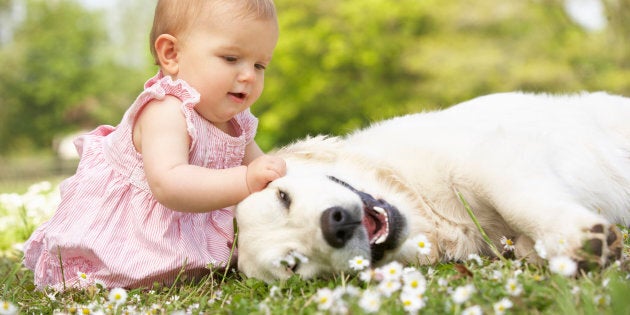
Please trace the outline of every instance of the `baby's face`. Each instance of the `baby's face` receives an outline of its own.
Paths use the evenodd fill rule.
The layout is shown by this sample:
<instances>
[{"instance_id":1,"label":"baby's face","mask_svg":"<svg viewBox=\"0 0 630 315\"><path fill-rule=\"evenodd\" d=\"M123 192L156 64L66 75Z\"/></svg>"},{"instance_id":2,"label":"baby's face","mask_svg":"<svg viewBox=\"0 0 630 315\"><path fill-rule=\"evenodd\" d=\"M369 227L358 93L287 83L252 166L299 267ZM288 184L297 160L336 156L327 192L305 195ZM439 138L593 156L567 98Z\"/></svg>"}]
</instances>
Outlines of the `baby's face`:
<instances>
[{"instance_id":1,"label":"baby's face","mask_svg":"<svg viewBox=\"0 0 630 315\"><path fill-rule=\"evenodd\" d=\"M259 97L263 90L265 69L270 63L278 38L278 28L276 19L262 19L235 14L229 11L222 12L213 6L214 13L202 15L189 32L180 42L178 56L179 70L175 78L183 79L201 94L200 102L195 108L204 118L216 124L225 124L237 114L251 106Z\"/></svg>"}]
</instances>

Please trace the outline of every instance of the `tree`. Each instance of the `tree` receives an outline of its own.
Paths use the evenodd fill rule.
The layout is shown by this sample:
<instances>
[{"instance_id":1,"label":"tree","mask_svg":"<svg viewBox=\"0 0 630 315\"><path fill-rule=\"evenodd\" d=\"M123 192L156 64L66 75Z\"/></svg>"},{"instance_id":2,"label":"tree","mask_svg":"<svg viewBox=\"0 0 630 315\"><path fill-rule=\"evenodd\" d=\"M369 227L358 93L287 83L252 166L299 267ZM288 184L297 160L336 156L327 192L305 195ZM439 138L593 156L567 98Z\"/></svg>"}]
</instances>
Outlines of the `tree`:
<instances>
[{"instance_id":1,"label":"tree","mask_svg":"<svg viewBox=\"0 0 630 315\"><path fill-rule=\"evenodd\" d=\"M280 40L268 72L265 93L252 110L261 118L258 140L263 148L268 149L310 134L343 134L378 120L396 115L449 106L461 101L488 93L517 90L537 92L573 92L585 90L605 90L615 93L630 93L630 78L627 69L627 53L620 53L609 37L628 27L622 15L627 14L627 0L606 0L614 11L613 27L599 33L589 33L569 19L564 9L562 0L544 1L505 1L487 0L465 1L369 0L321 1L276 0L280 23Z\"/></svg>"},{"instance_id":2,"label":"tree","mask_svg":"<svg viewBox=\"0 0 630 315\"><path fill-rule=\"evenodd\" d=\"M26 5L27 13L24 22L16 28L13 40L0 50L0 96L0 134L0 152L19 151L45 148L49 149L56 134L76 130L82 127L90 128L115 114L120 120L120 114L131 102L125 97L130 89L129 78L137 79L136 71L127 71L99 53L109 44L100 13L88 11L76 2L64 0L55 1L27 0ZM141 90L142 81L138 80L133 91Z\"/></svg>"}]
</instances>

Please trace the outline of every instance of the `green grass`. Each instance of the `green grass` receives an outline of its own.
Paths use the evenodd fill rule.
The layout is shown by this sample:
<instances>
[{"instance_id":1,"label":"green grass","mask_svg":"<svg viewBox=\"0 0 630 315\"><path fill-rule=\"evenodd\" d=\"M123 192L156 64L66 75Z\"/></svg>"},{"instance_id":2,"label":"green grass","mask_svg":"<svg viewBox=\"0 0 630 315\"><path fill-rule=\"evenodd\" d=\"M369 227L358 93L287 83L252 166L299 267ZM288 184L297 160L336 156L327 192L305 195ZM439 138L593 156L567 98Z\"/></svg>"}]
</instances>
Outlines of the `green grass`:
<instances>
[{"instance_id":1,"label":"green grass","mask_svg":"<svg viewBox=\"0 0 630 315\"><path fill-rule=\"evenodd\" d=\"M209 275L195 282L182 278L171 287L155 286L151 288L128 290L125 302L119 305L111 303L108 290L95 286L80 290L73 289L60 293L49 289L41 291L35 289L32 272L21 265L21 252L13 248L14 243L24 241L41 219L18 212L11 212L0 205L0 218L14 216L13 224L2 230L0 258L0 314L12 306L18 314L51 314L55 313L76 314L156 314L300 314L335 313L362 314L367 312L360 299L367 293L377 289L382 282L374 280L365 283L358 275L337 275L330 279L304 280L297 277L269 284L253 279L249 279L237 271L208 270ZM425 304L419 313L432 314L463 314L476 305L486 314L494 314L493 305L506 297L512 304L505 314L630 314L630 262L627 258L630 251L630 241L626 237L624 251L625 260L602 270L598 270L575 277L566 277L550 272L546 266L531 265L519 261L492 259L471 260L463 262L414 267L426 278L426 290L422 294ZM381 297L378 314L406 314L405 305L401 300L400 288L387 297ZM453 297L454 290L467 285L474 285L475 291L463 304L455 304ZM509 279L514 279L517 290L512 290L507 286ZM48 195L50 191L42 191L41 195ZM324 303L327 298L333 305Z\"/></svg>"},{"instance_id":2,"label":"green grass","mask_svg":"<svg viewBox=\"0 0 630 315\"><path fill-rule=\"evenodd\" d=\"M221 313L226 314L313 314L318 312L319 302L315 297L319 289L353 287L360 292L376 287L377 283L364 283L358 277L341 275L329 280L302 280L296 277L269 285L254 279L247 279L241 274L232 270L223 277L223 272L215 272L195 283L184 280L170 287L130 290L125 303L117 307L108 302L108 291L95 287L82 290L71 290L61 293L34 290L31 272L21 266L18 254L1 257L0 272L3 276L1 299L8 301L20 309L20 313L47 314L58 312L81 314L93 314L100 310L108 314L142 313L147 314L169 314L176 311L185 311L195 314ZM544 268L526 265L516 266L512 262L505 264L498 261L483 260L482 266L470 261L460 265L452 264L435 265L430 272L428 267L418 267L427 278L426 305L421 311L427 314L460 314L465 308L475 305L480 306L485 314L494 314L492 305L507 296L514 304L507 314L630 314L628 271L617 266L575 278L568 278L550 273ZM403 304L399 299L399 293L394 293L391 297L382 299L379 314L405 314ZM477 291L462 305L454 304L448 291L467 284L473 284ZM339 304L343 303L350 314L366 313L358 303L359 297L346 294L343 298L336 299ZM514 276L522 287L522 292L517 296L510 296L505 286L506 280ZM470 274L457 271L464 267L469 270ZM595 299L602 295L601 303Z\"/></svg>"}]
</instances>

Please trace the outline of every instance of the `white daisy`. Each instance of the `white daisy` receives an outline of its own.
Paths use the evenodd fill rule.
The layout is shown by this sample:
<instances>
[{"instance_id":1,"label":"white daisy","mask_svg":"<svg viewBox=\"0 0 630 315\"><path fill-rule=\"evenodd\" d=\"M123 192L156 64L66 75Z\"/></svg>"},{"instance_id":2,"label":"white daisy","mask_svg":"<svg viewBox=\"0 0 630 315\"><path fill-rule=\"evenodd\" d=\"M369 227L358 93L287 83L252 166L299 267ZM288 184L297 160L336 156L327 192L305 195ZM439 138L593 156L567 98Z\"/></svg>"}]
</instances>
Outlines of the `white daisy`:
<instances>
[{"instance_id":1,"label":"white daisy","mask_svg":"<svg viewBox=\"0 0 630 315\"><path fill-rule=\"evenodd\" d=\"M315 301L317 305L319 310L329 310L332 306L334 302L334 296L333 291L328 288L322 288L317 291L317 292L315 296Z\"/></svg>"},{"instance_id":2,"label":"white daisy","mask_svg":"<svg viewBox=\"0 0 630 315\"><path fill-rule=\"evenodd\" d=\"M469 284L467 285L458 287L451 293L451 297L453 301L457 304L461 304L467 301L476 291L476 289L473 284Z\"/></svg>"},{"instance_id":3,"label":"white daisy","mask_svg":"<svg viewBox=\"0 0 630 315\"><path fill-rule=\"evenodd\" d=\"M512 308L513 304L508 298L503 298L498 302L493 304L493 307L495 314L499 315L503 315L508 309Z\"/></svg>"},{"instance_id":4,"label":"white daisy","mask_svg":"<svg viewBox=\"0 0 630 315\"><path fill-rule=\"evenodd\" d=\"M475 306L471 306L463 310L461 314L464 315L481 315L484 313L479 305L473 305Z\"/></svg>"},{"instance_id":5,"label":"white daisy","mask_svg":"<svg viewBox=\"0 0 630 315\"><path fill-rule=\"evenodd\" d=\"M395 280L399 280L402 274L403 268L402 264L398 262L394 261L382 267L377 269L377 273L382 276L383 279L386 280L390 279Z\"/></svg>"},{"instance_id":6,"label":"white daisy","mask_svg":"<svg viewBox=\"0 0 630 315\"><path fill-rule=\"evenodd\" d=\"M381 298L379 293L372 289L367 289L369 290L364 291L359 302L359 306L367 313L373 313L377 312L380 308L381 304Z\"/></svg>"},{"instance_id":7,"label":"white daisy","mask_svg":"<svg viewBox=\"0 0 630 315\"><path fill-rule=\"evenodd\" d=\"M400 296L400 300L403 306L405 311L409 313L415 313L417 312L425 306L425 302L421 295L415 294L408 292L403 292Z\"/></svg>"},{"instance_id":8,"label":"white daisy","mask_svg":"<svg viewBox=\"0 0 630 315\"><path fill-rule=\"evenodd\" d=\"M0 314L5 315L10 315L17 314L18 311L16 306L12 303L7 301L4 301L0 300Z\"/></svg>"},{"instance_id":9,"label":"white daisy","mask_svg":"<svg viewBox=\"0 0 630 315\"><path fill-rule=\"evenodd\" d=\"M515 247L514 248L514 243L512 240L512 239L505 237L507 236L502 236L500 239L500 241L503 246L504 250L509 251L514 251Z\"/></svg>"},{"instance_id":10,"label":"white daisy","mask_svg":"<svg viewBox=\"0 0 630 315\"><path fill-rule=\"evenodd\" d=\"M370 261L361 256L356 256L349 261L350 268L356 271L360 271L365 269L365 268L369 267L370 263Z\"/></svg>"},{"instance_id":11,"label":"white daisy","mask_svg":"<svg viewBox=\"0 0 630 315\"><path fill-rule=\"evenodd\" d=\"M424 276L417 270L411 272L407 272L403 274L402 278L404 285L404 290L414 292L420 293L424 293L426 289L426 280Z\"/></svg>"},{"instance_id":12,"label":"white daisy","mask_svg":"<svg viewBox=\"0 0 630 315\"><path fill-rule=\"evenodd\" d=\"M478 254L474 253L470 254L469 254L467 259L470 260L474 261L477 265L481 266L483 263L481 258Z\"/></svg>"},{"instance_id":13,"label":"white daisy","mask_svg":"<svg viewBox=\"0 0 630 315\"><path fill-rule=\"evenodd\" d=\"M420 255L429 255L431 251L431 247L432 245L430 241L428 239L426 235L422 234L418 234L411 240L416 247Z\"/></svg>"},{"instance_id":14,"label":"white daisy","mask_svg":"<svg viewBox=\"0 0 630 315\"><path fill-rule=\"evenodd\" d=\"M597 306L608 306L610 303L610 297L607 295L596 295L593 299L593 300Z\"/></svg>"},{"instance_id":15,"label":"white daisy","mask_svg":"<svg viewBox=\"0 0 630 315\"><path fill-rule=\"evenodd\" d=\"M564 276L572 276L576 273L577 269L577 263L570 258L566 256L558 256L550 259L549 263L549 267L552 272L557 273Z\"/></svg>"},{"instance_id":16,"label":"white daisy","mask_svg":"<svg viewBox=\"0 0 630 315\"><path fill-rule=\"evenodd\" d=\"M81 286L86 286L90 284L91 282L90 276L81 271L77 271L77 274L78 280Z\"/></svg>"},{"instance_id":17,"label":"white daisy","mask_svg":"<svg viewBox=\"0 0 630 315\"><path fill-rule=\"evenodd\" d=\"M378 285L378 289L383 295L384 296L389 297L395 292L399 290L402 286L399 280L395 279L385 279Z\"/></svg>"},{"instance_id":18,"label":"white daisy","mask_svg":"<svg viewBox=\"0 0 630 315\"><path fill-rule=\"evenodd\" d=\"M523 289L522 285L520 284L516 278L512 278L508 279L506 284L505 287L509 295L514 296L518 296L522 293Z\"/></svg>"},{"instance_id":19,"label":"white daisy","mask_svg":"<svg viewBox=\"0 0 630 315\"><path fill-rule=\"evenodd\" d=\"M534 248L539 257L540 257L543 259L547 259L547 252L545 246L541 240L537 240L535 243L535 244Z\"/></svg>"},{"instance_id":20,"label":"white daisy","mask_svg":"<svg viewBox=\"0 0 630 315\"><path fill-rule=\"evenodd\" d=\"M359 279L363 282L368 283L372 281L375 277L375 271L372 269L368 269L361 271L359 274Z\"/></svg>"},{"instance_id":21,"label":"white daisy","mask_svg":"<svg viewBox=\"0 0 630 315\"><path fill-rule=\"evenodd\" d=\"M109 296L109 302L118 305L125 303L128 295L127 294L126 290L122 288L115 288L110 291Z\"/></svg>"}]
</instances>

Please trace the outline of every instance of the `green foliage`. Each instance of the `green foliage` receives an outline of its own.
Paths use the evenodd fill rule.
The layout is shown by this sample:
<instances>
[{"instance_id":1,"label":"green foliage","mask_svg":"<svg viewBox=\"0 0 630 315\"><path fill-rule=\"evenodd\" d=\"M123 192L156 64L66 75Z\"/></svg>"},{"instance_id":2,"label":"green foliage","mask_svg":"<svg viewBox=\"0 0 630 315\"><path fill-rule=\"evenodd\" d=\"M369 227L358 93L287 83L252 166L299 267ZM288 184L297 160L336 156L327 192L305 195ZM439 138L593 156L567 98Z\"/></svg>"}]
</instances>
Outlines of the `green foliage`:
<instances>
[{"instance_id":1,"label":"green foliage","mask_svg":"<svg viewBox=\"0 0 630 315\"><path fill-rule=\"evenodd\" d=\"M367 313L358 301L365 290L376 289L378 283L364 282L354 275L339 275L331 279L303 280L297 277L268 284L258 280L246 278L240 273L233 270L224 276L222 271L213 271L199 281L184 279L169 288L156 284L151 288L128 290L126 301L118 306L109 301L109 291L97 285L81 290L71 289L62 293L48 289L43 291L35 290L32 280L32 272L22 267L18 256L0 256L0 273L6 276L0 279L0 303L6 301L19 308L19 313L51 314L60 311L67 314L92 314L101 311L106 314L171 314L175 312L185 312L189 314L334 314L333 309L322 309L317 297L318 292L325 288L347 293L342 296L334 295L335 303L345 305L346 311L336 313L363 314ZM505 297L514 304L507 310L507 314L628 314L630 307L627 297L630 287L627 271L615 266L575 278L568 278L551 273L546 268L512 262L505 265L499 261L485 260L478 264L471 260L461 264L450 263L437 265L430 269L426 267L414 267L426 276L427 288L423 295L426 302L420 313L433 314L461 314L464 309L476 305L480 307L484 314L494 314L493 305ZM389 297L382 297L380 308L375 314L407 314L397 291ZM453 302L453 290L464 285L474 285L475 291L468 300L459 305ZM506 287L507 279L514 279L519 287L517 294ZM466 269L468 273L461 273L459 269Z\"/></svg>"},{"instance_id":2,"label":"green foliage","mask_svg":"<svg viewBox=\"0 0 630 315\"><path fill-rule=\"evenodd\" d=\"M259 141L263 147L270 148L309 134L325 133L342 134L376 120L406 113L449 106L473 97L489 93L516 90L565 93L586 90L606 90L612 93L630 95L630 67L627 60L630 50L620 34L628 34L628 23L622 23L622 18L611 18L611 25L604 32L588 33L569 19L563 11L563 1L498 1L494 0L464 1L396 1L377 0L317 1L278 0L281 30L281 38L269 71L265 94L254 110L261 118ZM607 1L614 16L627 14L629 0Z\"/></svg>"},{"instance_id":3,"label":"green foliage","mask_svg":"<svg viewBox=\"0 0 630 315\"><path fill-rule=\"evenodd\" d=\"M630 23L630 0L605 0L609 25L604 31L588 32L569 19L563 9L563 0L535 1L466 0L462 1L408 0L393 1L381 0L276 0L279 16L281 37L267 76L266 88L261 99L252 110L261 120L257 139L263 149L268 150L309 134L343 134L376 120L412 112L445 107L482 94L515 90L564 93L586 90L604 90L618 94L630 95ZM16 26L14 39L0 47L0 153L49 148L53 135L79 129L90 129L99 124L117 124L122 114L140 91L143 82L155 72L145 43L151 18L153 1L120 1L116 10L117 22L123 36L119 41L134 50L146 50L146 61L139 63L112 43L111 20L106 25L103 14L80 7L75 0L0 0L0 13L4 13L16 2L25 3L27 15L24 21Z\"/></svg>"},{"instance_id":4,"label":"green foliage","mask_svg":"<svg viewBox=\"0 0 630 315\"><path fill-rule=\"evenodd\" d=\"M102 113L112 109L106 102L112 99L117 100L126 94L126 89L120 89L120 83L129 84L124 76L118 74L123 70L110 61L101 57L99 51L109 43L100 14L87 11L81 6L73 1L57 1L27 0L25 20L15 29L14 40L0 50L0 92L3 96L0 100L0 152L51 147L54 134L76 130L82 127L94 125L97 120L105 120L108 115ZM114 108L116 117L127 105L123 107ZM133 78L133 71L126 70Z\"/></svg>"}]
</instances>

